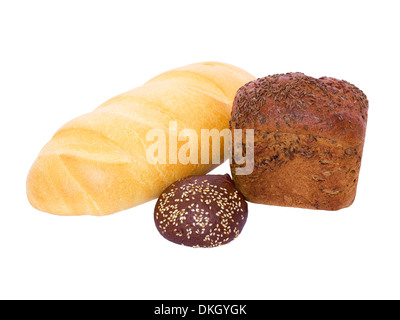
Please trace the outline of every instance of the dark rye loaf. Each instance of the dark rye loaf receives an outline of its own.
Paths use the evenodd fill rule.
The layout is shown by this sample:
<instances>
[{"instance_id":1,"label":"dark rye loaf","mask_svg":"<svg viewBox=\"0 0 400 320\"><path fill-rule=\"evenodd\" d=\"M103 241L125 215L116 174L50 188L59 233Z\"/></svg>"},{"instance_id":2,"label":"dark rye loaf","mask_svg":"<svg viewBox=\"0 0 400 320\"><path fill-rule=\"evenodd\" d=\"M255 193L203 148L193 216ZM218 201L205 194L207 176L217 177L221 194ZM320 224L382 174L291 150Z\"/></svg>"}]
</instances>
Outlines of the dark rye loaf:
<instances>
[{"instance_id":1,"label":"dark rye loaf","mask_svg":"<svg viewBox=\"0 0 400 320\"><path fill-rule=\"evenodd\" d=\"M337 210L350 206L355 198L366 130L368 111L368 100L363 92L350 83L327 77L316 79L300 73L290 73L270 76L253 81L240 88L234 101L230 125L232 129L255 129L254 172L248 175L236 175L234 169L239 166L234 160L231 166L235 184L248 201L272 205L328 210Z\"/></svg>"}]
</instances>

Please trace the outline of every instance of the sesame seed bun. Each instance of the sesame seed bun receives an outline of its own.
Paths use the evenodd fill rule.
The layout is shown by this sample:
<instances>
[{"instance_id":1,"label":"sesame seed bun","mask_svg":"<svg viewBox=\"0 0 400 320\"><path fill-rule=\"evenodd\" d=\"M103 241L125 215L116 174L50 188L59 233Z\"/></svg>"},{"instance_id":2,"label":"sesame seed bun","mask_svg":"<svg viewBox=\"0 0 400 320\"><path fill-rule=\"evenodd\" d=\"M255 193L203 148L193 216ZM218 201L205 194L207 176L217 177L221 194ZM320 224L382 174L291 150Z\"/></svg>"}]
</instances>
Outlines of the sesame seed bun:
<instances>
[{"instance_id":1,"label":"sesame seed bun","mask_svg":"<svg viewBox=\"0 0 400 320\"><path fill-rule=\"evenodd\" d=\"M248 213L247 204L244 197L236 188L230 176L226 175L214 175L190 176L179 181L171 185L160 195L155 208L154 217L156 226L162 236L168 240L178 244L194 247L214 247L228 243L235 239L241 232L246 222Z\"/></svg>"}]
</instances>

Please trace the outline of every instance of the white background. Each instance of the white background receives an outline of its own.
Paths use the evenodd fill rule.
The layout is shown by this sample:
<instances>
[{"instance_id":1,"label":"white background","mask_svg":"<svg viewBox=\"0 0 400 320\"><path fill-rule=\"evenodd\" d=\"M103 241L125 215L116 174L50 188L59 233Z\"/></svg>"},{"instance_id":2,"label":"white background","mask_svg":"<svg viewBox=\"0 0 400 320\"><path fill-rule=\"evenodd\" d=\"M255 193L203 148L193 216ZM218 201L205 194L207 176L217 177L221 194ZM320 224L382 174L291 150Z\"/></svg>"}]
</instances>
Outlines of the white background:
<instances>
[{"instance_id":1,"label":"white background","mask_svg":"<svg viewBox=\"0 0 400 320\"><path fill-rule=\"evenodd\" d=\"M0 102L1 106L0 223L0 299L336 299L400 299L400 275L399 144L400 89L399 74L399 1L216 1L71 1L0 1ZM300 71L315 77L331 76L354 83L366 93L370 102L369 122L357 197L353 207L337 212L316 211L249 204L248 222L239 238L228 245L212 249L193 249L171 244L158 234L153 221L154 201L132 209L106 217L59 217L37 211L30 206L25 196L25 180L30 167L42 147L62 124L79 115L92 110L109 98L140 85L161 72L187 64L211 60L234 64L259 77L279 73ZM230 172L226 163L214 171L218 173Z\"/></svg>"}]
</instances>

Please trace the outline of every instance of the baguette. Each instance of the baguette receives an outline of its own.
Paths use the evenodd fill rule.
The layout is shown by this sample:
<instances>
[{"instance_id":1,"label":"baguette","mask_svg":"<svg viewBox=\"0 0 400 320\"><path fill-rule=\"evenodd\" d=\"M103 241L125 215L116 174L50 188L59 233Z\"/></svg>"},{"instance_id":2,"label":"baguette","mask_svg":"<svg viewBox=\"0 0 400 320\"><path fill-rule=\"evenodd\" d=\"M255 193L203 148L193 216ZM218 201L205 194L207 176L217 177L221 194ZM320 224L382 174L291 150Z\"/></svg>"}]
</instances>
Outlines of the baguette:
<instances>
[{"instance_id":1,"label":"baguette","mask_svg":"<svg viewBox=\"0 0 400 320\"><path fill-rule=\"evenodd\" d=\"M150 164L146 158L146 151L151 143L145 139L150 129L162 129L168 138L170 121L176 121L179 129L189 128L195 130L200 138L200 129L214 129L222 130L228 128L233 100L238 89L246 83L255 79L253 76L236 67L222 63L210 62L189 65L166 72L152 79L142 86L112 98L92 112L74 119L62 127L45 146L34 163L27 177L27 196L32 206L38 210L58 215L106 215L130 208L156 198L172 183L187 176L205 174L215 167L215 164L170 163L167 153L167 164Z\"/></svg>"}]
</instances>

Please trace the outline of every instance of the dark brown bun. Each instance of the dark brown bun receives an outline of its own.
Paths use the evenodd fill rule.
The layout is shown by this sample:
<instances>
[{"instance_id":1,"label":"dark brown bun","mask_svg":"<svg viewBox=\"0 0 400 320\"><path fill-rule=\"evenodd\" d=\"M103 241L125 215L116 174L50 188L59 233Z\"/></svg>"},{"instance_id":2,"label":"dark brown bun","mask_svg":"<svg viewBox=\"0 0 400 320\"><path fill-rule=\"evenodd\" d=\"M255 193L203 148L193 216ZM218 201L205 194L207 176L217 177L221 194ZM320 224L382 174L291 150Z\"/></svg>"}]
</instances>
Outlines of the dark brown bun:
<instances>
[{"instance_id":1,"label":"dark brown bun","mask_svg":"<svg viewBox=\"0 0 400 320\"><path fill-rule=\"evenodd\" d=\"M229 243L239 235L243 228L246 222L248 214L247 204L243 196L236 188L230 176L226 175L214 175L190 176L175 183L168 187L160 196L155 207L154 217L156 226L162 236L168 240L181 245L196 247L213 247Z\"/></svg>"},{"instance_id":2,"label":"dark brown bun","mask_svg":"<svg viewBox=\"0 0 400 320\"><path fill-rule=\"evenodd\" d=\"M230 125L232 129L254 129L255 150L254 171L248 175L236 175L234 169L241 166L236 163L231 164L232 175L236 185L248 201L265 204L316 209L335 210L350 206L354 201L361 162L368 115L368 100L363 92L348 82L326 77L316 79L300 73L289 73L270 76L253 81L240 88L235 98Z\"/></svg>"}]
</instances>

